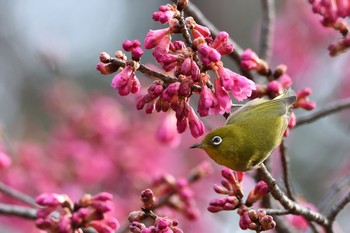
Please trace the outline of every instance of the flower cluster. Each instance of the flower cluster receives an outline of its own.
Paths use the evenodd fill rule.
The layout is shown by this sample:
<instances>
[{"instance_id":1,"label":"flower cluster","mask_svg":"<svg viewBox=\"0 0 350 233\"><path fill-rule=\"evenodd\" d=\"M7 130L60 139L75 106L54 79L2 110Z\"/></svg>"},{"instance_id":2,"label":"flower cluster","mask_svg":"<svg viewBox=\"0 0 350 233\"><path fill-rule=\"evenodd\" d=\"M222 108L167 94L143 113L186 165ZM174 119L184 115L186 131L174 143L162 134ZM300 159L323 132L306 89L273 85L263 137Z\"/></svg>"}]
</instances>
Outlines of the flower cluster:
<instances>
[{"instance_id":1,"label":"flower cluster","mask_svg":"<svg viewBox=\"0 0 350 233\"><path fill-rule=\"evenodd\" d=\"M143 206L141 211L134 211L130 213L128 219L130 223L129 230L133 233L165 233L163 232L172 233L180 233L184 232L178 227L178 221L174 219L170 219L166 217L161 217L156 215L153 211L155 207L155 198L152 191L149 189L145 189L141 194L141 199ZM148 226L142 221L148 219L148 218L153 220L153 225Z\"/></svg>"},{"instance_id":2,"label":"flower cluster","mask_svg":"<svg viewBox=\"0 0 350 233\"><path fill-rule=\"evenodd\" d=\"M264 231L269 230L274 228L276 224L273 220L272 216L268 215L262 210L255 210L250 207L255 203L262 199L265 195L269 193L269 189L267 184L263 181L259 181L254 188L248 195L245 202L243 202L244 193L242 187L243 173L233 171L225 167L222 171L222 176L221 185L214 185L214 191L219 194L225 195L225 197L215 199L210 201L208 209L210 212L214 213L222 211L234 210L236 209L240 217L240 221L239 225L243 230L247 229Z\"/></svg>"},{"instance_id":3,"label":"flower cluster","mask_svg":"<svg viewBox=\"0 0 350 233\"><path fill-rule=\"evenodd\" d=\"M248 209L248 207L244 205L239 208L237 212L240 216L239 226L244 230L248 229L258 231L265 231L270 230L275 228L276 224L272 216L268 215L267 215L265 211L261 209L260 210Z\"/></svg>"},{"instance_id":4,"label":"flower cluster","mask_svg":"<svg viewBox=\"0 0 350 233\"><path fill-rule=\"evenodd\" d=\"M112 233L119 228L119 222L114 217L110 216L110 212L113 210L113 206L111 202L112 198L112 195L108 193L100 193L94 196L86 194L76 203L73 203L68 196L54 193L50 194L44 193L37 197L36 201L42 208L37 211L37 215L36 226L41 229L51 233L82 233L84 228L93 228L99 233Z\"/></svg>"},{"instance_id":5,"label":"flower cluster","mask_svg":"<svg viewBox=\"0 0 350 233\"><path fill-rule=\"evenodd\" d=\"M343 38L335 42L328 47L331 56L335 56L341 53L346 51L350 46L349 26L345 18L350 17L350 5L348 0L336 0L338 1L332 0L323 1L317 0L309 0L310 4L312 5L312 9L314 13L319 14L323 17L321 21L322 25L326 27L330 27L338 31L342 34Z\"/></svg>"},{"instance_id":6,"label":"flower cluster","mask_svg":"<svg viewBox=\"0 0 350 233\"><path fill-rule=\"evenodd\" d=\"M198 180L202 178L211 172L211 166L207 163L202 163L191 171L188 179L184 178L175 179L172 175L163 175L158 177L153 180L152 188L157 194L161 198L165 198L171 195L166 201L166 205L171 208L183 214L187 218L191 220L199 219L199 212L196 206L196 203L194 198L194 194L192 190L189 185L189 182L193 182Z\"/></svg>"},{"instance_id":7,"label":"flower cluster","mask_svg":"<svg viewBox=\"0 0 350 233\"><path fill-rule=\"evenodd\" d=\"M254 82L224 67L221 56L232 53L233 45L229 42L229 34L221 31L214 40L208 28L196 23L192 17L182 18L180 11L187 5L179 0L178 5L161 5L158 12L153 13L153 19L162 24L167 24L168 27L157 30L151 30L147 33L144 43L145 49L153 49L152 54L164 71L172 75L171 79L157 79L149 87L146 94L137 101L137 109L143 109L149 114L155 111L167 112L171 109L175 112L177 132L182 134L188 127L193 137L198 137L204 134L204 126L189 103L191 95L199 93L198 114L202 117L212 114L222 114L230 112L232 100L229 94L240 101L249 97L256 88ZM139 92L140 84L134 72L141 66L139 62L143 52L138 41L124 41L123 46L124 50L132 53L132 61L126 62L120 51L117 52L125 63L124 69L113 78L112 85L121 95ZM103 74L108 74L119 68L105 56L100 55L100 61L96 68ZM177 40L172 41L172 35L183 33L184 29L189 34L184 34L185 42ZM215 75L213 81L207 71L212 71Z\"/></svg>"}]
</instances>

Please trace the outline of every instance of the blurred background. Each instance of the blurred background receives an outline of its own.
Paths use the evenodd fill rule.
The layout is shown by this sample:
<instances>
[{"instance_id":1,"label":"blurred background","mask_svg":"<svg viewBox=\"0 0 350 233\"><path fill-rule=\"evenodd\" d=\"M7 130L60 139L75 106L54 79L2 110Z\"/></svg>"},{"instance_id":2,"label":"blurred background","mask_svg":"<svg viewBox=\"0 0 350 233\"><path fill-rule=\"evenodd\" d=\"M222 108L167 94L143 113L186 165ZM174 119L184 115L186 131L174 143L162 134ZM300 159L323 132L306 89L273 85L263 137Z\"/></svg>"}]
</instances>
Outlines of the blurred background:
<instances>
[{"instance_id":1,"label":"blurred background","mask_svg":"<svg viewBox=\"0 0 350 233\"><path fill-rule=\"evenodd\" d=\"M10 1L0 0L0 107L0 124L7 150L17 161L21 160L18 147L21 141L34 141L38 144L46 144L56 124L67 118L61 111L66 106L89 105L91 96L105 96L114 100L121 110L116 118L123 116L131 116L138 121L147 120L139 123L141 127L149 128L157 127L159 120L152 120L142 112L134 110L134 96L120 97L110 86L111 76L102 76L95 69L99 53L105 51L112 54L121 48L121 43L127 39L138 39L142 41L149 30L164 27L152 21L152 14L161 5L169 2L154 0L150 1L132 0L70 1L66 0L56 1ZM326 48L340 35L332 34L332 30L322 28L319 23L320 18L312 13L309 5L304 0L279 2L272 63L273 67L284 62L289 68L288 72L294 80L296 90L307 86L313 89L312 99L317 103L319 108L338 99L350 97L349 54L343 54L335 58L330 58ZM287 141L287 152L290 156L294 189L305 199L317 205L322 202L330 188L334 183L349 176L350 163L349 158L349 110L343 112L293 130ZM260 2L253 0L231 0L211 1L197 0L193 1L219 29L227 31L234 40L243 48L257 49L261 11ZM213 230L220 226L221 232L238 232L236 219L232 222L232 213L214 214L205 213L207 219L214 220ZM195 141L186 133L185 138L176 149L160 145L162 153L175 154L171 161L175 161L176 155L181 154L181 161L187 161L188 156L194 156L200 152L186 149ZM215 166L214 174L206 186L208 194L202 197L204 203L208 203L213 195L211 188L212 182L219 182L220 166ZM209 159L202 154L194 159L190 159L183 174L200 161ZM349 213L349 209L339 216L339 221L345 230L350 226L346 218ZM143 57L145 63L152 63L149 51L147 56ZM220 125L224 120L215 118L212 124ZM54 99L60 106L50 102L50 94L54 94ZM305 111L296 111L298 116L311 114ZM235 68L231 61L227 59L225 66ZM39 190L28 192L37 196ZM280 180L280 174L276 171L276 178ZM278 154L273 159L278 164ZM155 135L154 131L150 130L151 136ZM136 136L129 140L139 140ZM66 185L62 190L70 189ZM140 146L137 142L131 145ZM182 174L175 169L174 173ZM135 193L136 201L139 193ZM345 189L350 187L347 182ZM206 212L204 206L201 211Z\"/></svg>"}]
</instances>

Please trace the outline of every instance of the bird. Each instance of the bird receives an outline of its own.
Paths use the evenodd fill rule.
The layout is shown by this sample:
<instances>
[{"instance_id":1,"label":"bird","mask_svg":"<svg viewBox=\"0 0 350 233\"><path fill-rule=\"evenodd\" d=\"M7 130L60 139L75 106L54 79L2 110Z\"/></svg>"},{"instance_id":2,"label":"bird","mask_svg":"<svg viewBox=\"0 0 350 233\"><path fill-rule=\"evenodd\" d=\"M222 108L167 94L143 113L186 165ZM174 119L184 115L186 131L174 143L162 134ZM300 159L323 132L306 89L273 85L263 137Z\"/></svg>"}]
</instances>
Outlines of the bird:
<instances>
[{"instance_id":1,"label":"bird","mask_svg":"<svg viewBox=\"0 0 350 233\"><path fill-rule=\"evenodd\" d=\"M191 146L191 148L198 148L202 149L217 163L236 171L246 171L258 168L262 162L266 160L275 148L279 146L286 130L292 113L293 105L297 98L295 93L290 87L282 94L271 100L261 98L257 98L249 101L229 115L224 126L215 129L210 132L198 143Z\"/></svg>"}]
</instances>

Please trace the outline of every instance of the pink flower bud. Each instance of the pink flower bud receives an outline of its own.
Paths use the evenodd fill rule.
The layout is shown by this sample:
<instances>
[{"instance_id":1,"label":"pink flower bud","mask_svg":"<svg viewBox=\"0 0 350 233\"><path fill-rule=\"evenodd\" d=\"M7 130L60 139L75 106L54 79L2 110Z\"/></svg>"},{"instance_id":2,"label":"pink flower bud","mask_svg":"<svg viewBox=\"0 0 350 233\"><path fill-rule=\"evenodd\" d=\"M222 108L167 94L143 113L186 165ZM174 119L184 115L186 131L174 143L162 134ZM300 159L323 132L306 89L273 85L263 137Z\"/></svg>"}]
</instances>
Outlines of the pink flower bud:
<instances>
[{"instance_id":1,"label":"pink flower bud","mask_svg":"<svg viewBox=\"0 0 350 233\"><path fill-rule=\"evenodd\" d=\"M250 49L246 49L241 55L241 67L242 69L247 71L252 70L256 70L258 67L260 63L260 60L256 53L254 52Z\"/></svg>"},{"instance_id":2,"label":"pink flower bud","mask_svg":"<svg viewBox=\"0 0 350 233\"><path fill-rule=\"evenodd\" d=\"M11 162L11 158L5 153L0 151L0 169L2 169L10 166L12 161Z\"/></svg>"},{"instance_id":3,"label":"pink flower bud","mask_svg":"<svg viewBox=\"0 0 350 233\"><path fill-rule=\"evenodd\" d=\"M156 46L162 39L165 36L169 33L169 28L163 28L165 29L154 30L150 30L147 34L144 42L144 46L146 49L150 49Z\"/></svg>"},{"instance_id":4,"label":"pink flower bud","mask_svg":"<svg viewBox=\"0 0 350 233\"><path fill-rule=\"evenodd\" d=\"M201 117L207 116L209 112L209 109L215 107L218 103L214 95L210 89L205 85L203 85L201 90L200 97L198 103L198 112Z\"/></svg>"},{"instance_id":5,"label":"pink flower bud","mask_svg":"<svg viewBox=\"0 0 350 233\"><path fill-rule=\"evenodd\" d=\"M175 83L171 83L165 90L166 93L171 96L178 94L178 91L179 93L181 83L179 82L173 82Z\"/></svg>"},{"instance_id":6,"label":"pink flower bud","mask_svg":"<svg viewBox=\"0 0 350 233\"><path fill-rule=\"evenodd\" d=\"M153 206L155 202L155 198L153 193L152 190L148 189L146 189L141 192L141 200L143 203L145 208L148 209L152 208L152 206Z\"/></svg>"},{"instance_id":7,"label":"pink flower bud","mask_svg":"<svg viewBox=\"0 0 350 233\"><path fill-rule=\"evenodd\" d=\"M256 185L254 189L250 192L246 201L246 205L248 206L252 206L253 204L261 199L268 193L269 193L269 188L267 184L263 181L259 181Z\"/></svg>"},{"instance_id":8,"label":"pink flower bud","mask_svg":"<svg viewBox=\"0 0 350 233\"><path fill-rule=\"evenodd\" d=\"M60 205L67 201L67 196L54 193L44 193L36 197L36 203L42 206L46 206L55 207Z\"/></svg>"},{"instance_id":9,"label":"pink flower bud","mask_svg":"<svg viewBox=\"0 0 350 233\"><path fill-rule=\"evenodd\" d=\"M219 78L215 78L214 83L214 87L215 91L214 96L216 97L217 103L214 108L209 109L209 114L215 115L217 114L221 114L228 113L231 111L232 101L228 93L223 87L221 84L221 80Z\"/></svg>"},{"instance_id":10,"label":"pink flower bud","mask_svg":"<svg viewBox=\"0 0 350 233\"><path fill-rule=\"evenodd\" d=\"M186 49L186 46L184 42L182 41L177 41L179 40L175 41L172 43L171 44L173 48L171 49L174 53L176 50L182 50Z\"/></svg>"},{"instance_id":11,"label":"pink flower bud","mask_svg":"<svg viewBox=\"0 0 350 233\"><path fill-rule=\"evenodd\" d=\"M203 135L204 133L204 125L202 121L198 118L193 109L193 108L190 107L189 115L188 116L188 120L191 133L193 137L197 138Z\"/></svg>"},{"instance_id":12,"label":"pink flower bud","mask_svg":"<svg viewBox=\"0 0 350 233\"><path fill-rule=\"evenodd\" d=\"M110 61L111 58L109 54L105 52L101 52L99 58L100 56L100 60L102 63L106 63L110 62Z\"/></svg>"},{"instance_id":13,"label":"pink flower bud","mask_svg":"<svg viewBox=\"0 0 350 233\"><path fill-rule=\"evenodd\" d=\"M282 93L283 91L283 89L281 85L278 81L274 80L272 81L270 81L267 86L267 89L269 93L273 93L274 95L278 95Z\"/></svg>"},{"instance_id":14,"label":"pink flower bud","mask_svg":"<svg viewBox=\"0 0 350 233\"><path fill-rule=\"evenodd\" d=\"M169 49L171 42L171 36L168 34L162 38L155 48L152 54L155 58L158 61L156 62L162 63L163 56L164 56L169 53Z\"/></svg>"},{"instance_id":15,"label":"pink flower bud","mask_svg":"<svg viewBox=\"0 0 350 233\"><path fill-rule=\"evenodd\" d=\"M249 219L248 211L245 211L240 217L240 219L239 224L240 228L244 230L249 229L249 227L252 222L250 218Z\"/></svg>"},{"instance_id":16,"label":"pink flower bud","mask_svg":"<svg viewBox=\"0 0 350 233\"><path fill-rule=\"evenodd\" d=\"M268 215L265 216L261 219L260 219L259 223L260 221L262 228L262 230L267 231L265 230L270 230L275 228L276 224L274 221L272 216Z\"/></svg>"},{"instance_id":17,"label":"pink flower bud","mask_svg":"<svg viewBox=\"0 0 350 233\"><path fill-rule=\"evenodd\" d=\"M237 197L235 196L227 196L227 197L216 199L210 201L208 209L211 212L218 212L224 210L232 210L236 209L239 203L239 201Z\"/></svg>"},{"instance_id":18,"label":"pink flower bud","mask_svg":"<svg viewBox=\"0 0 350 233\"><path fill-rule=\"evenodd\" d=\"M170 19L172 19L174 14L174 10L172 9L171 5L167 4L169 5L163 5L159 7L159 11L158 12L154 12L152 15L153 20L154 20L163 24L167 23Z\"/></svg>"},{"instance_id":19,"label":"pink flower bud","mask_svg":"<svg viewBox=\"0 0 350 233\"><path fill-rule=\"evenodd\" d=\"M92 199L94 201L111 201L113 199L113 195L110 193L106 192L103 192L99 193L93 196Z\"/></svg>"},{"instance_id":20,"label":"pink flower bud","mask_svg":"<svg viewBox=\"0 0 350 233\"><path fill-rule=\"evenodd\" d=\"M106 75L111 74L115 72L119 69L119 66L116 65L112 63L107 63L99 62L96 67L97 70L100 71L101 74Z\"/></svg>"},{"instance_id":21,"label":"pink flower bud","mask_svg":"<svg viewBox=\"0 0 350 233\"><path fill-rule=\"evenodd\" d=\"M293 106L296 108L298 108L300 107L306 110L312 110L316 107L316 103L308 99L308 96L312 93L312 89L310 88L305 88L297 92L297 100L294 104Z\"/></svg>"},{"instance_id":22,"label":"pink flower bud","mask_svg":"<svg viewBox=\"0 0 350 233\"><path fill-rule=\"evenodd\" d=\"M234 79L231 77L233 76L231 75L237 74L232 72L232 74L229 71L229 69L222 67L224 66L219 66L217 73L217 75L221 83L221 86L227 90L232 90L234 85Z\"/></svg>"},{"instance_id":23,"label":"pink flower bud","mask_svg":"<svg viewBox=\"0 0 350 233\"><path fill-rule=\"evenodd\" d=\"M134 211L130 213L128 217L128 221L131 223L135 221L137 222L141 222L145 217L145 215L143 211Z\"/></svg>"},{"instance_id":24,"label":"pink flower bud","mask_svg":"<svg viewBox=\"0 0 350 233\"><path fill-rule=\"evenodd\" d=\"M111 86L115 89L118 90L119 94L123 96L128 95L130 92L134 94L138 93L140 89L140 83L136 76L134 71L131 66L126 66L123 71L119 72L112 80Z\"/></svg>"},{"instance_id":25,"label":"pink flower bud","mask_svg":"<svg viewBox=\"0 0 350 233\"><path fill-rule=\"evenodd\" d=\"M216 49L224 45L228 42L229 36L229 34L227 32L223 31L221 31L217 36L211 45L211 47L215 48Z\"/></svg>"},{"instance_id":26,"label":"pink flower bud","mask_svg":"<svg viewBox=\"0 0 350 233\"><path fill-rule=\"evenodd\" d=\"M180 140L180 136L177 132L176 125L176 120L175 116L172 112L171 114L166 114L163 119L156 133L156 138L161 142L170 146L175 147L179 144Z\"/></svg>"},{"instance_id":27,"label":"pink flower bud","mask_svg":"<svg viewBox=\"0 0 350 233\"><path fill-rule=\"evenodd\" d=\"M192 17L187 17L186 20L186 22L192 30L192 37L195 39L201 37L205 39L206 38L210 37L211 34L209 29L207 27L197 24Z\"/></svg>"},{"instance_id":28,"label":"pink flower bud","mask_svg":"<svg viewBox=\"0 0 350 233\"><path fill-rule=\"evenodd\" d=\"M197 47L200 58L203 64L207 66L213 63L217 62L221 60L221 54L215 49L208 46L207 44L203 43L197 46Z\"/></svg>"},{"instance_id":29,"label":"pink flower bud","mask_svg":"<svg viewBox=\"0 0 350 233\"><path fill-rule=\"evenodd\" d=\"M286 89L291 86L292 86L293 82L289 75L285 73L284 74L280 76L278 80L281 85L284 88L282 89Z\"/></svg>"},{"instance_id":30,"label":"pink flower bud","mask_svg":"<svg viewBox=\"0 0 350 233\"><path fill-rule=\"evenodd\" d=\"M188 76L191 74L192 59L190 58L186 58L181 65L181 71L180 69L181 74Z\"/></svg>"},{"instance_id":31,"label":"pink flower bud","mask_svg":"<svg viewBox=\"0 0 350 233\"><path fill-rule=\"evenodd\" d=\"M190 74L192 78L193 81L197 81L199 79L200 75L200 70L196 62L192 60L191 61L191 67Z\"/></svg>"},{"instance_id":32,"label":"pink flower bud","mask_svg":"<svg viewBox=\"0 0 350 233\"><path fill-rule=\"evenodd\" d=\"M132 59L136 61L139 61L144 52L141 47L136 47L138 48L134 48L131 53L132 55Z\"/></svg>"},{"instance_id":33,"label":"pink flower bud","mask_svg":"<svg viewBox=\"0 0 350 233\"><path fill-rule=\"evenodd\" d=\"M188 119L186 118L177 118L177 129L178 133L182 133L186 130L188 123Z\"/></svg>"}]
</instances>

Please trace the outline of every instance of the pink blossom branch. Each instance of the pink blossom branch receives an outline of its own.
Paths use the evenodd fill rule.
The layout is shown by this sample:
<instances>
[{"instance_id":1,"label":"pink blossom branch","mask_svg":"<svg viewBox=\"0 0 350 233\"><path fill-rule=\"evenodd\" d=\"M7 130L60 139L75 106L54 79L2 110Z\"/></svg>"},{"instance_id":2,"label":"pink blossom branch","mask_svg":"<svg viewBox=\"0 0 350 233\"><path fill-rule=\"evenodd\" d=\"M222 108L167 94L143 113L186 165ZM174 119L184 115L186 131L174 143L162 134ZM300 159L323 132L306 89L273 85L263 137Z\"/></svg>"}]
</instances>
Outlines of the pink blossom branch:
<instances>
[{"instance_id":1,"label":"pink blossom branch","mask_svg":"<svg viewBox=\"0 0 350 233\"><path fill-rule=\"evenodd\" d=\"M36 214L36 210L37 209L20 206L5 204L0 203L0 214L10 216L15 216L24 218L29 219L35 219L37 218Z\"/></svg>"},{"instance_id":2,"label":"pink blossom branch","mask_svg":"<svg viewBox=\"0 0 350 233\"><path fill-rule=\"evenodd\" d=\"M39 207L36 203L34 199L28 195L25 194L13 188L8 186L1 182L0 183L0 192L1 192L18 200L22 201L22 202L34 207L38 208Z\"/></svg>"},{"instance_id":3,"label":"pink blossom branch","mask_svg":"<svg viewBox=\"0 0 350 233\"><path fill-rule=\"evenodd\" d=\"M165 75L165 74L153 70L145 65L141 64L139 65L138 71L152 78L160 79L161 80L165 83L169 84L178 81L177 78ZM116 58L112 58L111 57L110 62L120 67L125 67L127 64L127 62L121 60ZM193 91L201 92L201 87L197 85L193 85L192 88Z\"/></svg>"},{"instance_id":4,"label":"pink blossom branch","mask_svg":"<svg viewBox=\"0 0 350 233\"><path fill-rule=\"evenodd\" d=\"M166 83L172 83L177 81L177 79L173 77L169 76L166 75L155 71L142 64L140 64L140 66L138 70L139 71L143 73L152 77L157 78L165 82ZM112 58L111 57L110 62L120 67L124 67L126 66L126 62L116 58Z\"/></svg>"},{"instance_id":5,"label":"pink blossom branch","mask_svg":"<svg viewBox=\"0 0 350 233\"><path fill-rule=\"evenodd\" d=\"M285 209L289 210L291 214L300 215L311 221L313 221L323 226L328 226L329 222L327 218L321 214L317 212L313 211L294 202L285 195L278 186L276 181L271 175L263 164L262 164L260 168L257 170L260 177L263 180L268 184L271 194Z\"/></svg>"},{"instance_id":6,"label":"pink blossom branch","mask_svg":"<svg viewBox=\"0 0 350 233\"><path fill-rule=\"evenodd\" d=\"M296 126L294 127L297 127L304 124L311 123L323 117L336 113L345 109L350 108L350 98L345 98L347 99L340 100L330 104L308 116L303 117L299 117L296 123Z\"/></svg>"},{"instance_id":7,"label":"pink blossom branch","mask_svg":"<svg viewBox=\"0 0 350 233\"><path fill-rule=\"evenodd\" d=\"M274 26L275 16L275 5L274 0L261 0L262 8L262 22L260 34L260 46L259 56L263 59L268 62L270 58L271 54L271 48L273 37Z\"/></svg>"},{"instance_id":8,"label":"pink blossom branch","mask_svg":"<svg viewBox=\"0 0 350 233\"><path fill-rule=\"evenodd\" d=\"M214 38L215 37L220 33L220 30L205 16L197 6L190 1L189 1L186 8L185 7L184 12L188 15L192 16L195 20L198 23L207 27L210 31ZM241 56L243 49L234 41L230 38L229 37L228 43L233 44L234 48L234 50L229 56L235 61L238 66L240 66ZM248 78L252 80L254 80L253 75L249 72L245 71L241 69L242 74ZM173 2L177 2L177 0L173 0Z\"/></svg>"}]
</instances>

